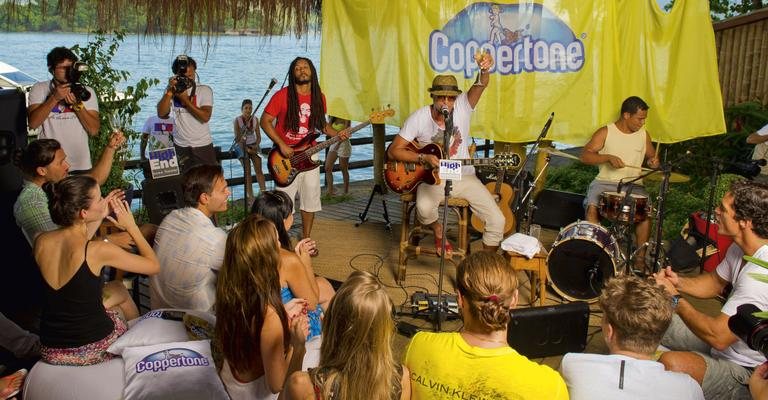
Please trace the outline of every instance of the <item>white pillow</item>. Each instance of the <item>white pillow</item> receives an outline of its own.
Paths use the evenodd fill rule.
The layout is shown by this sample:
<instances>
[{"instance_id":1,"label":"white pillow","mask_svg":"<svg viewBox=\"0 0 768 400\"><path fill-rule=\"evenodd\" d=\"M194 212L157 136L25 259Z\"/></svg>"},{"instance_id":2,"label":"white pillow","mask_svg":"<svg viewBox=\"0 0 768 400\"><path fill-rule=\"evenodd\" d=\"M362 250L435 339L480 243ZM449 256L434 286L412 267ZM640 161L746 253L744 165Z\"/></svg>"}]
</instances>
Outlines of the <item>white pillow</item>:
<instances>
[{"instance_id":1,"label":"white pillow","mask_svg":"<svg viewBox=\"0 0 768 400\"><path fill-rule=\"evenodd\" d=\"M172 342L188 341L186 330L182 320L184 314L184 310L167 310L153 310L128 323L129 329L114 342L107 350L110 353L118 355L122 354L123 350L128 347L135 347L151 345Z\"/></svg>"},{"instance_id":2,"label":"white pillow","mask_svg":"<svg viewBox=\"0 0 768 400\"><path fill-rule=\"evenodd\" d=\"M209 340L199 341L175 342L139 347L128 347L123 350L123 357L125 368L125 383L124 396L125 400L138 399L146 400L161 399L169 399L202 400L217 399L228 400L229 398L215 368L211 354Z\"/></svg>"}]
</instances>

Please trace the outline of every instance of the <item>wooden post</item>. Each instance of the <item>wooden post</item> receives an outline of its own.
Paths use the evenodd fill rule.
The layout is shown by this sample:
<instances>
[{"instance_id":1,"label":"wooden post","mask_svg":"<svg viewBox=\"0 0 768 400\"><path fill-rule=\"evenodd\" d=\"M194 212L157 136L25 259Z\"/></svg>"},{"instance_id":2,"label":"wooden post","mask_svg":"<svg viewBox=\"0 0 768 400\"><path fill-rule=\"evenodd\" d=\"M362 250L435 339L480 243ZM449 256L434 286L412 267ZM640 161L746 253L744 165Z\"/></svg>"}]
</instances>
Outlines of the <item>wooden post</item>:
<instances>
[{"instance_id":1,"label":"wooden post","mask_svg":"<svg viewBox=\"0 0 768 400\"><path fill-rule=\"evenodd\" d=\"M372 124L373 134L373 175L374 185L380 187L383 195L387 192L387 188L383 180L383 175L384 161L386 157L385 152L385 124Z\"/></svg>"}]
</instances>

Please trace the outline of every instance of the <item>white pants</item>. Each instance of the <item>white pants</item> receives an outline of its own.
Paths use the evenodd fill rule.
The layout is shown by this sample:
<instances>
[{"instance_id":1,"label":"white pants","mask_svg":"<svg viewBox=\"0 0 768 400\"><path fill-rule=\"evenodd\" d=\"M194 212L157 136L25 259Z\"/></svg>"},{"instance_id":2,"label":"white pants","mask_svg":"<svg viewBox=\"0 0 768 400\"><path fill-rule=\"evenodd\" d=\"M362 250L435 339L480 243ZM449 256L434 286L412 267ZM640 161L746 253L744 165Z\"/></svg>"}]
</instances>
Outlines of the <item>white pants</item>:
<instances>
[{"instance_id":1,"label":"white pants","mask_svg":"<svg viewBox=\"0 0 768 400\"><path fill-rule=\"evenodd\" d=\"M461 181L453 181L450 196L464 199L468 201L472 212L478 215L480 219L484 221L485 225L483 236L483 244L490 246L499 246L502 239L505 222L504 216L491 194L478 178L474 175L463 175ZM444 181L439 185L421 184L417 189L416 207L419 220L423 225L429 225L438 220L439 214L438 210L440 202L444 199Z\"/></svg>"},{"instance_id":2,"label":"white pants","mask_svg":"<svg viewBox=\"0 0 768 400\"><path fill-rule=\"evenodd\" d=\"M299 173L291 184L286 187L276 189L287 193L292 200L296 203L296 194L298 193L300 197L300 210L307 212L316 212L321 211L321 199L320 176L320 167L311 170ZM317 159L317 153L312 156L313 161Z\"/></svg>"}]
</instances>

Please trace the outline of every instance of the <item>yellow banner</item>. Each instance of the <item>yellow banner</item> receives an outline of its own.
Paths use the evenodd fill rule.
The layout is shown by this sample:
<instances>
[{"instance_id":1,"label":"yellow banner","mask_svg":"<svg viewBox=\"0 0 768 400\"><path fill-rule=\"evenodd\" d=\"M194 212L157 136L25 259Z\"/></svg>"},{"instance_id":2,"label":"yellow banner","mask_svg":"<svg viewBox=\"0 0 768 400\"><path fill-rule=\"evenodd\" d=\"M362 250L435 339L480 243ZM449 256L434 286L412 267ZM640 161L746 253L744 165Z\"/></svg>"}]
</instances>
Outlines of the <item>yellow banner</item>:
<instances>
[{"instance_id":1,"label":"yellow banner","mask_svg":"<svg viewBox=\"0 0 768 400\"><path fill-rule=\"evenodd\" d=\"M725 132L714 40L707 2L696 0L678 0L669 14L660 10L655 0L604 0L582 1L551 0L502 3L461 1L409 0L324 0L323 5L323 24L321 58L321 85L327 98L329 113L354 120L365 120L372 110L390 105L397 113L387 124L400 125L411 112L431 102L427 90L436 74L453 74L465 90L471 86L478 72L473 56L479 48L491 52L496 60L489 84L476 108L471 132L472 136L508 142L534 141L551 111L556 114L547 139L582 146L597 128L617 119L621 102L630 95L641 96L650 106L647 128L654 140L666 143Z\"/></svg>"}]
</instances>

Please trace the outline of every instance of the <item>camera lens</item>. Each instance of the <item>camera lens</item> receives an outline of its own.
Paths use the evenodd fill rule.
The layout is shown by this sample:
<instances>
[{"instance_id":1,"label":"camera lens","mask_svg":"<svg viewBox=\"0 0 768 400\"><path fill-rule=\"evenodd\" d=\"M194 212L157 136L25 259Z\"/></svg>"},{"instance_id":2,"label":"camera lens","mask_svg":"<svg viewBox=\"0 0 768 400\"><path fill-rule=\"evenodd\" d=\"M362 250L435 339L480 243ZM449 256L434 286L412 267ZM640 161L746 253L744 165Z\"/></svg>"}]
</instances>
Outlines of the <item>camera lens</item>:
<instances>
[{"instance_id":1,"label":"camera lens","mask_svg":"<svg viewBox=\"0 0 768 400\"><path fill-rule=\"evenodd\" d=\"M753 314L760 311L754 304L743 304L737 307L737 312L729 318L728 323L729 329L748 345L753 350L759 351L765 355L768 353L768 320L755 317Z\"/></svg>"}]
</instances>

